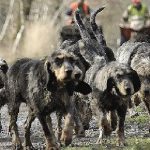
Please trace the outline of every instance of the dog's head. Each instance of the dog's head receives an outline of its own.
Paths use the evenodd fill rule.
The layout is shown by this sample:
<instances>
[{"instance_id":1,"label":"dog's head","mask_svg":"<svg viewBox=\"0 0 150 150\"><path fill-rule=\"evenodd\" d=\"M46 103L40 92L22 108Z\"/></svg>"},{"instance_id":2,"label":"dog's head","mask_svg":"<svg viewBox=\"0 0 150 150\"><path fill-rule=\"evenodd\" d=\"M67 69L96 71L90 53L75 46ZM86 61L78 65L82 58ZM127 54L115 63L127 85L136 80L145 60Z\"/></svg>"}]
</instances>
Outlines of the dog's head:
<instances>
[{"instance_id":1,"label":"dog's head","mask_svg":"<svg viewBox=\"0 0 150 150\"><path fill-rule=\"evenodd\" d=\"M144 76L140 76L141 83L141 87L139 91L140 94L143 99L146 98L150 97L150 77L146 76L142 77Z\"/></svg>"},{"instance_id":2,"label":"dog's head","mask_svg":"<svg viewBox=\"0 0 150 150\"><path fill-rule=\"evenodd\" d=\"M139 93L142 98L142 99L147 98L150 96L150 63L149 50L145 49L147 50L143 51L135 57L133 58L134 62L132 66L136 71L138 74L140 78L141 83L141 87L139 91Z\"/></svg>"},{"instance_id":3,"label":"dog's head","mask_svg":"<svg viewBox=\"0 0 150 150\"><path fill-rule=\"evenodd\" d=\"M72 41L67 40L69 41L64 41L59 50L62 51L62 49L69 53L70 53L70 52L74 54L77 59L74 70L74 78L77 79L83 79L85 75L85 72L88 70L89 66L88 62L87 62L81 54L80 52L80 48L79 45L81 44L75 43L74 45L74 41L72 44ZM84 48L85 50L85 45Z\"/></svg>"},{"instance_id":4,"label":"dog's head","mask_svg":"<svg viewBox=\"0 0 150 150\"><path fill-rule=\"evenodd\" d=\"M78 67L76 64L78 60L77 59L72 53L66 53L68 52L61 50L63 51L56 51L50 56L52 57L47 58L47 60L45 64L47 72L48 72L48 78L47 89L50 91L54 91L57 89L58 85L58 84L63 86L65 85L68 91L69 95L72 95L74 91L79 92L83 94L87 94L92 91L89 85L82 81L80 81L80 77L82 76L82 72Z\"/></svg>"},{"instance_id":5,"label":"dog's head","mask_svg":"<svg viewBox=\"0 0 150 150\"><path fill-rule=\"evenodd\" d=\"M56 78L57 81L62 83L67 82L73 79L73 75L75 66L77 60L75 56L71 53L68 53L62 50L63 51L57 51L53 53L48 61L48 64L51 70L54 74Z\"/></svg>"},{"instance_id":6,"label":"dog's head","mask_svg":"<svg viewBox=\"0 0 150 150\"><path fill-rule=\"evenodd\" d=\"M6 61L4 59L0 59L0 89L3 88L7 79L6 78L7 75L6 74L8 70L8 66Z\"/></svg>"},{"instance_id":7,"label":"dog's head","mask_svg":"<svg viewBox=\"0 0 150 150\"><path fill-rule=\"evenodd\" d=\"M140 80L138 74L128 66L123 65L119 65L121 66L116 67L114 71L108 79L107 82L107 87L110 91L113 87L115 88L117 93L120 95L124 96L128 96L132 95L140 89L141 83L140 85Z\"/></svg>"}]
</instances>

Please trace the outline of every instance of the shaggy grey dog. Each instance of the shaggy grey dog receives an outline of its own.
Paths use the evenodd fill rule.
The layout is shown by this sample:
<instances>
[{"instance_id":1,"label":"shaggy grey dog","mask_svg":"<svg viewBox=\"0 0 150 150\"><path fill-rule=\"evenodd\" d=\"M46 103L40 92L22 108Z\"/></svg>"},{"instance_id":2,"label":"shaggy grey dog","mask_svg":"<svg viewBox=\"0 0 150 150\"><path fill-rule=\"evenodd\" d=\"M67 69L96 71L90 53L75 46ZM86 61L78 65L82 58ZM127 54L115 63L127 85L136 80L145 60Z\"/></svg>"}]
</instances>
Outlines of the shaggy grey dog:
<instances>
[{"instance_id":1,"label":"shaggy grey dog","mask_svg":"<svg viewBox=\"0 0 150 150\"><path fill-rule=\"evenodd\" d=\"M89 62L86 61L85 57L89 55L85 54L89 52L85 50L85 46L83 51L81 44L82 46L82 41L80 41L76 43L74 41L70 40L67 40L63 42L59 50L65 50L65 51L70 53L71 52L77 57L79 61L76 64L76 65L81 71L81 75L79 76L78 74L78 79L83 80L85 78L85 74L87 70L88 70L90 66ZM75 131L77 136L84 136L84 129L83 131L84 126L82 126L81 120L84 120L82 119L81 118L81 113L77 110L87 111L85 112L90 111L89 115L85 118L87 123L87 117L89 121L91 118L91 112L89 108L89 107L86 106L90 104L86 101L81 101L79 97L80 97L80 94L78 93L74 93L73 98L74 101L76 106L75 107L75 112L74 116L75 124ZM60 137L62 129L62 120L63 114L64 113L60 112L55 113L57 114L58 125L57 129L58 135L58 139L60 139ZM80 54L83 53L84 53L84 55Z\"/></svg>"},{"instance_id":2,"label":"shaggy grey dog","mask_svg":"<svg viewBox=\"0 0 150 150\"><path fill-rule=\"evenodd\" d=\"M149 35L143 35L139 36L139 35L133 40L135 41L130 41L124 44L118 49L117 58L118 61L129 65L137 72L140 78L141 82L141 87L138 93L134 94L132 98L135 103L135 105L137 105L142 101L144 101L150 115L150 43L148 43L148 39ZM150 133L150 129L149 127L149 131Z\"/></svg>"},{"instance_id":3,"label":"shaggy grey dog","mask_svg":"<svg viewBox=\"0 0 150 150\"><path fill-rule=\"evenodd\" d=\"M77 65L80 70L82 71L82 76L81 74L80 80L84 80L86 72L93 63L95 56L100 55L102 54L101 50L99 50L99 46L97 42L96 37L92 38L90 33L90 45L91 44L87 49L87 46L85 46L84 42L82 39L77 42L71 39L72 40L67 40L63 42L60 48L60 50L63 49L68 52L73 52L76 57L78 57L80 61L79 62ZM91 119L92 116L91 111L89 107L89 101L83 100L82 95L78 94L75 93L73 97L76 105L75 114L75 129L77 136L84 136L84 130L82 129L88 129L89 127L89 123ZM106 44L105 40L103 40L104 48L106 52L107 58L108 56L109 61L114 60L115 60L114 55L111 49L106 46ZM61 126L62 122L61 124L62 113L57 113L58 121L58 137L60 137L61 130L62 130ZM88 30L88 33L89 32L93 31L92 30ZM88 29L91 27L89 25ZM88 24L90 25L90 21ZM103 9L102 7L101 11ZM82 125L83 123L83 127ZM94 36L94 33L93 34ZM104 54L105 56L105 53Z\"/></svg>"},{"instance_id":4,"label":"shaggy grey dog","mask_svg":"<svg viewBox=\"0 0 150 150\"><path fill-rule=\"evenodd\" d=\"M139 90L140 86L140 82L139 78L137 74L130 66L120 63L116 61L110 61L106 52L104 38L97 26L95 22L95 18L97 13L101 11L104 8L100 8L94 12L91 18L91 26L94 34L97 40L97 44L92 42L90 36L80 17L79 12L75 12L75 20L78 25L81 35L83 43L89 53L86 53L86 60L90 63L90 67L87 71L85 77L85 81L91 85L93 93L89 97L91 108L93 113L96 117L98 121L100 133L97 142L102 144L104 136L109 136L111 133L111 131L116 129L116 125L118 128L118 145L125 145L124 128L124 124L128 103L129 103L128 98L129 97ZM112 114L111 115L110 122L107 117L108 113ZM118 125L117 122L117 117L118 115ZM91 48L94 52L92 54ZM116 115L117 112L117 116Z\"/></svg>"},{"instance_id":5,"label":"shaggy grey dog","mask_svg":"<svg viewBox=\"0 0 150 150\"><path fill-rule=\"evenodd\" d=\"M61 140L65 142L66 145L70 144L72 137L73 122L74 107L74 103L71 98L74 91L84 93L82 94L87 94L92 91L88 84L82 81L76 80L74 77L74 70L76 61L76 57L72 54L64 51L56 51L49 57L43 60L36 60L25 58L16 61L10 68L8 74L8 85L9 97L10 99L8 105L10 117L10 130L12 134L12 141L15 149L21 149L22 147L21 141L19 137L18 128L16 123L19 110L20 103L25 102L29 108L29 113L27 119L25 123L25 140L24 144L25 148L33 149L33 147L30 138L30 130L31 124L36 117L38 117L43 129L45 135L46 141L46 150L53 149L59 149L58 143L55 139L53 131L51 124L51 120L49 114L57 110L61 110L65 115L65 121L63 130Z\"/></svg>"},{"instance_id":6,"label":"shaggy grey dog","mask_svg":"<svg viewBox=\"0 0 150 150\"><path fill-rule=\"evenodd\" d=\"M4 59L0 58L0 109L7 101L6 96L6 92L5 88L7 81L7 75L8 65L6 61ZM0 132L2 128L1 122L0 123Z\"/></svg>"},{"instance_id":7,"label":"shaggy grey dog","mask_svg":"<svg viewBox=\"0 0 150 150\"><path fill-rule=\"evenodd\" d=\"M6 74L8 70L8 65L6 61L4 59L0 58L0 89L4 87L7 81L7 75Z\"/></svg>"}]
</instances>

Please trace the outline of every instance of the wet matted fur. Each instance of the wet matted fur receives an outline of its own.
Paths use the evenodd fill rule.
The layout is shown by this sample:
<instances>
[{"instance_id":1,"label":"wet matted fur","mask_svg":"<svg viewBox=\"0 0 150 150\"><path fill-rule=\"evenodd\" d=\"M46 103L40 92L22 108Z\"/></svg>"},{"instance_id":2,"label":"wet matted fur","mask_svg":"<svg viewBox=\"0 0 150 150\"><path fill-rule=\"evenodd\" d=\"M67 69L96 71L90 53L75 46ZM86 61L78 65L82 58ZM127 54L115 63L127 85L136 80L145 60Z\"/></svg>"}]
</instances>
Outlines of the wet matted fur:
<instances>
[{"instance_id":1,"label":"wet matted fur","mask_svg":"<svg viewBox=\"0 0 150 150\"><path fill-rule=\"evenodd\" d=\"M103 138L109 136L110 136L111 132L117 128L118 138L118 144L121 145L125 145L124 128L124 124L128 103L129 103L128 98L129 97L140 89L140 82L137 73L128 66L115 61L107 64L97 70L96 66L100 66L103 62L97 63L96 62L94 67L94 64L87 72L85 81L91 85L93 91L90 95L89 97L92 111L94 116L96 116L99 126L100 133L99 136L97 143L103 143ZM113 114L110 118L110 120L108 120L108 116L107 118L108 113ZM117 125L116 114L117 113L118 119L118 123Z\"/></svg>"},{"instance_id":2,"label":"wet matted fur","mask_svg":"<svg viewBox=\"0 0 150 150\"><path fill-rule=\"evenodd\" d=\"M150 37L147 35L143 35L145 36L138 36L133 40L135 41L130 41L124 44L118 49L117 58L119 62L125 63L131 66L138 74L140 78L141 82L141 87L138 93L135 93L132 98L132 99L135 103L135 105L137 105L141 102L139 101L144 101L150 115L150 43L148 43L148 41L147 37ZM149 131L150 133L150 128Z\"/></svg>"},{"instance_id":3,"label":"wet matted fur","mask_svg":"<svg viewBox=\"0 0 150 150\"><path fill-rule=\"evenodd\" d=\"M19 136L16 122L20 104L21 102L25 102L29 108L29 113L27 119L25 123L25 142L24 144L26 148L33 148L30 138L30 130L31 124L36 117L38 117L43 129L45 135L46 141L46 149L59 149L58 143L55 139L52 128L50 119L49 114L57 110L61 110L65 115L65 123L64 128L62 134L62 139L66 145L70 144L72 139L73 119L74 104L71 97L74 91L80 92L84 94L91 92L91 88L84 82L75 80L73 75L75 66L76 58L73 54L62 51L56 51L49 57L43 60L36 60L25 58L16 61L10 68L8 74L8 88L10 100L8 104L10 117L10 130L12 134L12 140L14 148L21 148L22 146Z\"/></svg>"},{"instance_id":4,"label":"wet matted fur","mask_svg":"<svg viewBox=\"0 0 150 150\"><path fill-rule=\"evenodd\" d=\"M6 61L4 59L0 58L0 108L6 104L7 102L6 94L7 96L5 88L7 81L7 77L8 65ZM0 121L0 132L2 128L1 121L0 119ZM0 116L1 118L1 113Z\"/></svg>"},{"instance_id":5,"label":"wet matted fur","mask_svg":"<svg viewBox=\"0 0 150 150\"><path fill-rule=\"evenodd\" d=\"M85 81L91 85L93 93L89 96L91 107L93 113L96 117L98 121L100 132L99 137L97 142L102 144L104 136L109 136L111 133L111 131L116 129L116 125L118 128L117 132L118 134L118 145L125 145L124 128L124 124L128 103L128 97L138 91L140 87L140 81L138 76L136 72L128 65L121 64L117 61L110 61L106 52L105 46L103 41L105 40L103 36L100 31L99 31L95 22L95 18L97 13L101 11L104 8L100 8L94 12L91 18L91 26L95 36L97 40L97 46L93 44L87 30L80 17L78 12L75 13L75 20L78 25L84 45L85 45L86 49L89 53L85 53L90 56L83 57L92 65L87 71L85 77ZM107 115L110 111L111 116L110 120L107 119ZM92 56L90 53L90 49L94 50ZM116 111L118 116L118 124L117 120Z\"/></svg>"},{"instance_id":6,"label":"wet matted fur","mask_svg":"<svg viewBox=\"0 0 150 150\"><path fill-rule=\"evenodd\" d=\"M85 38L83 38L77 42L71 40L67 40L63 42L60 48L61 49L65 49L66 51L73 52L78 58L79 56L80 63L79 61L78 66L82 72L82 74L81 79L83 80L86 72L93 63L95 58L95 56L100 55L104 52L101 49L100 51L100 47L95 37L94 39L89 35L87 36L91 39L89 41ZM77 94L74 96L75 102L76 106L77 104L76 111L77 109L76 115L77 113L79 114L74 116L76 117L77 115L76 122L76 132L81 135L85 135L84 134L82 129L88 129L89 124L91 117L91 112L90 108L87 107L89 102L84 100L83 102L82 99L82 95ZM103 38L102 43L104 44L103 47L105 50L108 60L109 61L115 60L114 54L113 53L111 49L106 45L106 42ZM82 118L81 121L83 123L83 127L80 126L81 124L78 118ZM79 106L80 102L81 99L81 105L84 107L81 107ZM93 22L93 20L89 23L89 24ZM82 36L84 35L81 32ZM90 17L94 18L93 16ZM83 113L86 112L87 114ZM94 12L93 15L95 15ZM94 32L93 34L95 34ZM84 106L83 104L84 102ZM81 134L82 132L83 134ZM84 110L86 111L83 111ZM84 117L81 117L82 116Z\"/></svg>"},{"instance_id":7,"label":"wet matted fur","mask_svg":"<svg viewBox=\"0 0 150 150\"><path fill-rule=\"evenodd\" d=\"M6 61L4 59L0 58L0 89L4 87L7 81L7 75L6 74L8 70L8 65Z\"/></svg>"}]
</instances>

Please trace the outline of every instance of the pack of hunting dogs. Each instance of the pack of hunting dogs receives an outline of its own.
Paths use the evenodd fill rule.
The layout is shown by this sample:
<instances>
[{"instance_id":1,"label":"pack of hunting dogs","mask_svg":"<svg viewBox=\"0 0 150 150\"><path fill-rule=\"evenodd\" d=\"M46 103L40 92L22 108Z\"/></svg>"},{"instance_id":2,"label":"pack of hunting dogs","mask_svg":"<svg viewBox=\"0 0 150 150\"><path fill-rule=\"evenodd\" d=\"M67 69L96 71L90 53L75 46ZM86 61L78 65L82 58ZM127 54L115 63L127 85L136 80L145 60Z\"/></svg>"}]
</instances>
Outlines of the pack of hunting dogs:
<instances>
[{"instance_id":1,"label":"pack of hunting dogs","mask_svg":"<svg viewBox=\"0 0 150 150\"><path fill-rule=\"evenodd\" d=\"M150 37L144 33L125 43L116 50L117 54L114 54L111 48L107 46L107 43L104 36L96 23L96 17L98 13L102 11L105 7L101 7L92 13L90 19L90 23L91 29L96 39L91 38L85 24L80 16L80 12L76 11L74 15L75 22L81 34L81 40L77 41L69 40L63 42L58 49L48 56L42 59L37 60L29 58L22 58L17 60L9 67L5 59L0 59L0 107L7 105L10 118L9 131L11 133L13 149L23 149L32 150L34 149L30 137L30 129L33 121L38 118L44 133L46 146L46 150L60 150L62 145L66 146L72 143L73 133L79 138L85 136L85 132L89 127L89 123L92 117L96 118L99 129L99 135L97 141L98 144L104 144L112 132L116 130L117 138L117 145L124 146L127 144L125 140L124 128L125 118L128 110L135 109L133 108L143 101L150 115ZM17 119L21 103L26 103L28 110L28 114L24 126L24 143L22 143L19 134L17 122ZM52 126L53 123L50 114L55 112L57 117L57 133L54 133ZM150 133L150 128L146 130ZM3 127L1 123L0 130Z\"/></svg>"}]
</instances>

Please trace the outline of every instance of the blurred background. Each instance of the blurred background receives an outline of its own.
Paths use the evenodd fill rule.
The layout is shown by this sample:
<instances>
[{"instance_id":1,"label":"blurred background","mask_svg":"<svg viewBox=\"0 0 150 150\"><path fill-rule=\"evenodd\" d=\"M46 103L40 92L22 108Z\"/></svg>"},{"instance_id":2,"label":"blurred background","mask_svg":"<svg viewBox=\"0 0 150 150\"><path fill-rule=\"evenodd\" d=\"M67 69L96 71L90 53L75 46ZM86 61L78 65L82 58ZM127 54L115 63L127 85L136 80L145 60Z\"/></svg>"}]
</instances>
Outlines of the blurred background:
<instances>
[{"instance_id":1,"label":"blurred background","mask_svg":"<svg viewBox=\"0 0 150 150\"><path fill-rule=\"evenodd\" d=\"M0 0L0 57L4 58L10 63L17 58L26 57L36 57L40 58L50 53L56 49L59 41L59 32L62 27L64 23L64 16L66 9L73 0ZM97 16L97 24L102 25L105 37L108 44L114 51L117 47L117 40L120 36L119 28L119 24L121 21L122 13L127 7L130 3L130 0L86 0L90 7L94 10L94 9L102 6L106 6L106 7L101 14ZM143 1L150 9L150 0L143 0Z\"/></svg>"}]
</instances>

